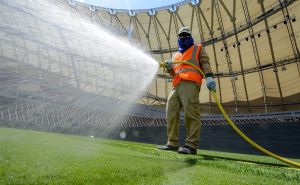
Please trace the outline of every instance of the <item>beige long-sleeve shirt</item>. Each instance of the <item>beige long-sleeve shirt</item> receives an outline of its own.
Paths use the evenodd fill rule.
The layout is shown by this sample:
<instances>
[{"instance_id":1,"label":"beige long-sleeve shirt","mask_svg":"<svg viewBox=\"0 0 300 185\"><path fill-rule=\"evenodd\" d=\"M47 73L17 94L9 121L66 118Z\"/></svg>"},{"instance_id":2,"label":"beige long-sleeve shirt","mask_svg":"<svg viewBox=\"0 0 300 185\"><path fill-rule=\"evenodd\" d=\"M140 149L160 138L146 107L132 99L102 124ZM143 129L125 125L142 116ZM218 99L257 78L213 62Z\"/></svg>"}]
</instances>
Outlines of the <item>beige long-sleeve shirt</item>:
<instances>
[{"instance_id":1,"label":"beige long-sleeve shirt","mask_svg":"<svg viewBox=\"0 0 300 185\"><path fill-rule=\"evenodd\" d=\"M204 74L213 74L210 64L209 57L207 54L204 46L202 46L199 57L199 61L202 71L203 69Z\"/></svg>"}]
</instances>

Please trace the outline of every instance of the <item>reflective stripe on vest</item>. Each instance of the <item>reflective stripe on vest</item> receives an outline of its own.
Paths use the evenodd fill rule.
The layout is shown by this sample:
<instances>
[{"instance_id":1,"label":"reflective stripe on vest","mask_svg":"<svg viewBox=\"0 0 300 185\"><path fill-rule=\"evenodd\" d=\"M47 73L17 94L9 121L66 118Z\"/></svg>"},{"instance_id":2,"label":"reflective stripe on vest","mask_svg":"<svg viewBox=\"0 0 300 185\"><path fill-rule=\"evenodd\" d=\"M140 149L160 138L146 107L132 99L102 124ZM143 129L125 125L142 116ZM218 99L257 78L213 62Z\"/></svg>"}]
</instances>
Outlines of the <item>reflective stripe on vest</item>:
<instances>
[{"instance_id":1,"label":"reflective stripe on vest","mask_svg":"<svg viewBox=\"0 0 300 185\"><path fill-rule=\"evenodd\" d=\"M175 73L176 75L180 73L189 71L197 73L201 75L201 74L197 69L191 68L182 68L180 69L175 71Z\"/></svg>"},{"instance_id":2,"label":"reflective stripe on vest","mask_svg":"<svg viewBox=\"0 0 300 185\"><path fill-rule=\"evenodd\" d=\"M189 60L185 60L185 62L188 62L194 65L195 65L200 68L199 62L197 62L196 57L197 52L198 48L198 45L196 44L195 43L192 54L192 58Z\"/></svg>"}]
</instances>

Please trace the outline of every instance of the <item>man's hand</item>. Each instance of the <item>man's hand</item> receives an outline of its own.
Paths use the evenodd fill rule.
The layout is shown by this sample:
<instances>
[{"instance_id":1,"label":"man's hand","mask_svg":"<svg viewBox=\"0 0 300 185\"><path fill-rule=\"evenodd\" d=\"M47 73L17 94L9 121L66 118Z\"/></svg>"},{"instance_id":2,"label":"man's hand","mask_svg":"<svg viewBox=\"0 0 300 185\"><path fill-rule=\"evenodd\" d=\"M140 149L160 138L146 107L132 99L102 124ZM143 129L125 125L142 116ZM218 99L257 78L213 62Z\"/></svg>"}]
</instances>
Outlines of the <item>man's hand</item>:
<instances>
[{"instance_id":1,"label":"man's hand","mask_svg":"<svg viewBox=\"0 0 300 185\"><path fill-rule=\"evenodd\" d=\"M216 89L216 83L213 77L207 77L206 80L206 84L207 88L211 91L216 91L215 87Z\"/></svg>"},{"instance_id":2,"label":"man's hand","mask_svg":"<svg viewBox=\"0 0 300 185\"><path fill-rule=\"evenodd\" d=\"M173 69L173 65L172 60L167 60L165 63L165 67L167 71L171 71Z\"/></svg>"}]
</instances>

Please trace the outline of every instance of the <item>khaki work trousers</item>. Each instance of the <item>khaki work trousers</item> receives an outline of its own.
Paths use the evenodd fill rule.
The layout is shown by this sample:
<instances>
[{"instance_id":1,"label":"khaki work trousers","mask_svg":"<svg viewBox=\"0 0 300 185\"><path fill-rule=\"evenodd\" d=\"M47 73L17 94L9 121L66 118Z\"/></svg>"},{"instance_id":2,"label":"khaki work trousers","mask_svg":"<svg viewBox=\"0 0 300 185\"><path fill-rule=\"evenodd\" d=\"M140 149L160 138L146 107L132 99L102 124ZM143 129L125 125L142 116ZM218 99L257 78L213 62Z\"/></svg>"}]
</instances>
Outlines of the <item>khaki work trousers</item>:
<instances>
[{"instance_id":1,"label":"khaki work trousers","mask_svg":"<svg viewBox=\"0 0 300 185\"><path fill-rule=\"evenodd\" d=\"M200 136L200 129L201 125L200 120L199 99L200 85L199 85L192 81L184 81L182 80L177 86L172 89L168 98L167 105L167 115L166 113L167 121L167 127L168 141L167 145L175 146L179 146L179 129L180 109L183 108L184 114L184 121L186 132L186 136L185 145L190 147L196 149L198 145Z\"/></svg>"}]
</instances>

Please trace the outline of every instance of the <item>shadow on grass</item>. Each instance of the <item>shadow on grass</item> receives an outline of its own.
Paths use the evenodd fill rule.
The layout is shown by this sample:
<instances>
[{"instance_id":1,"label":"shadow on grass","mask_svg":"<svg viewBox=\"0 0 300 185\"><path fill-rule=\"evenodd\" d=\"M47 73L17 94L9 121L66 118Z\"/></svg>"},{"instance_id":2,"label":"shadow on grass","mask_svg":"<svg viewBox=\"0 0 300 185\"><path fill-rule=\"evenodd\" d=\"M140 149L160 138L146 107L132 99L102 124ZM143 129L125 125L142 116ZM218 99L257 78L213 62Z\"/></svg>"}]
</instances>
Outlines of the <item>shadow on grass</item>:
<instances>
[{"instance_id":1,"label":"shadow on grass","mask_svg":"<svg viewBox=\"0 0 300 185\"><path fill-rule=\"evenodd\" d=\"M196 158L186 158L185 157L184 162L190 165L195 165L197 163L198 159Z\"/></svg>"},{"instance_id":2,"label":"shadow on grass","mask_svg":"<svg viewBox=\"0 0 300 185\"><path fill-rule=\"evenodd\" d=\"M264 162L248 160L240 159L231 158L218 156L203 155L203 154L199 156L203 157L203 160L211 160L211 161L220 159L223 160L234 161L248 163L263 165L269 166L284 167L289 167L289 166L284 164L280 164Z\"/></svg>"},{"instance_id":3,"label":"shadow on grass","mask_svg":"<svg viewBox=\"0 0 300 185\"><path fill-rule=\"evenodd\" d=\"M186 163L190 165L196 165L198 161L205 160L214 161L219 160L223 160L239 162L246 163L262 165L273 167L289 167L289 166L284 164L280 164L264 162L249 160L240 159L224 157L219 156L215 156L205 155L201 154L194 157L186 157L182 160Z\"/></svg>"}]
</instances>

